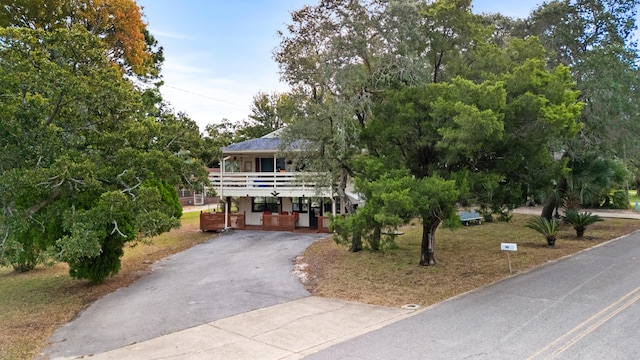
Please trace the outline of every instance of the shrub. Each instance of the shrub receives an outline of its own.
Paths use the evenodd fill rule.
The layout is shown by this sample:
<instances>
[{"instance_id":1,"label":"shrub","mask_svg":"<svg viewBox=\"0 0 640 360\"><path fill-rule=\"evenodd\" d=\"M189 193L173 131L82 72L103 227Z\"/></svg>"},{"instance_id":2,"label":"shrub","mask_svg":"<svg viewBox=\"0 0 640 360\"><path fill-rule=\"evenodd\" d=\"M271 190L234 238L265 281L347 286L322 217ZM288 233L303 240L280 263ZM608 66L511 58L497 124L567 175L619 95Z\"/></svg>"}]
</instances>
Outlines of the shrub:
<instances>
[{"instance_id":1,"label":"shrub","mask_svg":"<svg viewBox=\"0 0 640 360\"><path fill-rule=\"evenodd\" d=\"M588 226L596 222L605 221L600 216L594 215L590 212L580 212L573 210L571 211L567 211L564 218L567 223L571 224L576 231L577 238L581 238L584 234L584 232Z\"/></svg>"},{"instance_id":2,"label":"shrub","mask_svg":"<svg viewBox=\"0 0 640 360\"><path fill-rule=\"evenodd\" d=\"M629 199L627 195L626 191L618 190L620 191L615 191L613 195L613 203L611 204L612 208L617 209L629 209Z\"/></svg>"},{"instance_id":3,"label":"shrub","mask_svg":"<svg viewBox=\"0 0 640 360\"><path fill-rule=\"evenodd\" d=\"M550 220L544 217L536 217L528 222L526 226L542 234L546 238L548 246L553 247L555 244L556 239L559 228L559 223L554 217Z\"/></svg>"},{"instance_id":4,"label":"shrub","mask_svg":"<svg viewBox=\"0 0 640 360\"><path fill-rule=\"evenodd\" d=\"M565 193L563 200L563 206L565 209L565 211L575 210L576 211L580 209L581 205L581 201L579 192L572 189L568 189Z\"/></svg>"}]
</instances>

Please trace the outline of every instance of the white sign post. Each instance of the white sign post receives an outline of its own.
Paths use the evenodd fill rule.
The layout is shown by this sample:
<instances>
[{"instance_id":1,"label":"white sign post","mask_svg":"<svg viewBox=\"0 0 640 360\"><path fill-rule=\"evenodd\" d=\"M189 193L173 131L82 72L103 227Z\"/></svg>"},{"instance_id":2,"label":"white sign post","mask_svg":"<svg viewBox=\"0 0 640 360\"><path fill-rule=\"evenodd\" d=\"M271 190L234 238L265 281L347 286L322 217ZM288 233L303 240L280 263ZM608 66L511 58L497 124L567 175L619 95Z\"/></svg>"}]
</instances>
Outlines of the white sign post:
<instances>
[{"instance_id":1,"label":"white sign post","mask_svg":"<svg viewBox=\"0 0 640 360\"><path fill-rule=\"evenodd\" d=\"M506 251L507 253L508 262L509 272L512 273L512 270L510 258L510 252L515 251L517 251L517 244L515 243L501 243L501 249L502 251Z\"/></svg>"}]
</instances>

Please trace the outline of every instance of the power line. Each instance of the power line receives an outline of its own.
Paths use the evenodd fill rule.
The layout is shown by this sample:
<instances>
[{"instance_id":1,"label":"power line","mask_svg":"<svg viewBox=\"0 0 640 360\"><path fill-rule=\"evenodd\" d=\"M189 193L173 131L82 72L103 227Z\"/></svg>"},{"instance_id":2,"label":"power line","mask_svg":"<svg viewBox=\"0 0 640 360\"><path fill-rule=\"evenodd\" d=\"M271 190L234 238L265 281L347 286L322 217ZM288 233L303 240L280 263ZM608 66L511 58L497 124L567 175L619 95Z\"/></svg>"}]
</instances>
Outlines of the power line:
<instances>
[{"instance_id":1,"label":"power line","mask_svg":"<svg viewBox=\"0 0 640 360\"><path fill-rule=\"evenodd\" d=\"M225 100L220 99L197 93L191 91L178 88L168 85L164 84L163 86L169 88L179 91L202 97L205 98L219 102L229 104L238 107L243 108L245 107Z\"/></svg>"}]
</instances>

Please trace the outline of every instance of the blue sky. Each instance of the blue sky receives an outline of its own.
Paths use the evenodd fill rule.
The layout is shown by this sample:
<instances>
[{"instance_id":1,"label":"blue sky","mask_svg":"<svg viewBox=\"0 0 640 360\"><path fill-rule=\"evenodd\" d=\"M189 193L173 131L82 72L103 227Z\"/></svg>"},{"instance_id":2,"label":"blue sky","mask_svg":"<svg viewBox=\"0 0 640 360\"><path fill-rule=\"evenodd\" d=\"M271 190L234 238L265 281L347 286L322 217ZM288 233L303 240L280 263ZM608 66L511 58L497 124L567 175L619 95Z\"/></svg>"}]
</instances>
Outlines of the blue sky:
<instances>
[{"instance_id":1,"label":"blue sky","mask_svg":"<svg viewBox=\"0 0 640 360\"><path fill-rule=\"evenodd\" d=\"M137 0L138 5L142 6L149 29L164 49L165 59L162 72L165 83L161 90L165 100L169 101L175 110L184 112L197 122L202 131L208 123L219 123L224 118L234 121L239 121L248 117L253 96L259 92L287 91L288 87L279 81L278 67L272 58L273 50L279 45L278 30L284 30L286 24L290 23L290 12L306 5L317 4L316 0ZM515 17L526 17L543 0L473 0L474 13L496 12Z\"/></svg>"}]
</instances>

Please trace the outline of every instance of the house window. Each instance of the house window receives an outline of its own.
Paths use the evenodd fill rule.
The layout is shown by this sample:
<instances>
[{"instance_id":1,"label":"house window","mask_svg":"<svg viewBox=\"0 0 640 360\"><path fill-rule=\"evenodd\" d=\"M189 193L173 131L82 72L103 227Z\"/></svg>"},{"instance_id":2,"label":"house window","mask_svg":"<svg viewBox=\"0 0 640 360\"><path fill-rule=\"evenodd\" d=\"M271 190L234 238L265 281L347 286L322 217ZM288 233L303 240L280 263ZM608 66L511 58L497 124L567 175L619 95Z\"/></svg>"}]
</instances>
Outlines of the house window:
<instances>
[{"instance_id":1,"label":"house window","mask_svg":"<svg viewBox=\"0 0 640 360\"><path fill-rule=\"evenodd\" d=\"M274 172L274 159L272 158L260 158L260 172Z\"/></svg>"},{"instance_id":2,"label":"house window","mask_svg":"<svg viewBox=\"0 0 640 360\"><path fill-rule=\"evenodd\" d=\"M330 199L329 199L325 202L324 203L324 212L327 213L332 213L332 204ZM339 214L340 214L341 210L340 202L340 198L336 198L336 213Z\"/></svg>"},{"instance_id":3,"label":"house window","mask_svg":"<svg viewBox=\"0 0 640 360\"><path fill-rule=\"evenodd\" d=\"M191 190L185 189L182 189L178 190L178 197L189 197L193 196L193 192Z\"/></svg>"},{"instance_id":4,"label":"house window","mask_svg":"<svg viewBox=\"0 0 640 360\"><path fill-rule=\"evenodd\" d=\"M239 161L235 158L232 160L227 160L225 163L225 172L239 172L240 168L240 161Z\"/></svg>"},{"instance_id":5,"label":"house window","mask_svg":"<svg viewBox=\"0 0 640 360\"><path fill-rule=\"evenodd\" d=\"M273 197L253 197L252 200L252 212L259 212L270 211L274 213L278 213L278 207L277 198Z\"/></svg>"},{"instance_id":6,"label":"house window","mask_svg":"<svg viewBox=\"0 0 640 360\"><path fill-rule=\"evenodd\" d=\"M261 172L271 172L278 171L286 169L285 160L284 158L276 158L277 159L272 158L258 158L259 167ZM273 168L275 163L275 169Z\"/></svg>"},{"instance_id":7,"label":"house window","mask_svg":"<svg viewBox=\"0 0 640 360\"><path fill-rule=\"evenodd\" d=\"M308 198L303 198L296 197L292 198L292 210L293 212L306 213L308 212Z\"/></svg>"}]
</instances>

